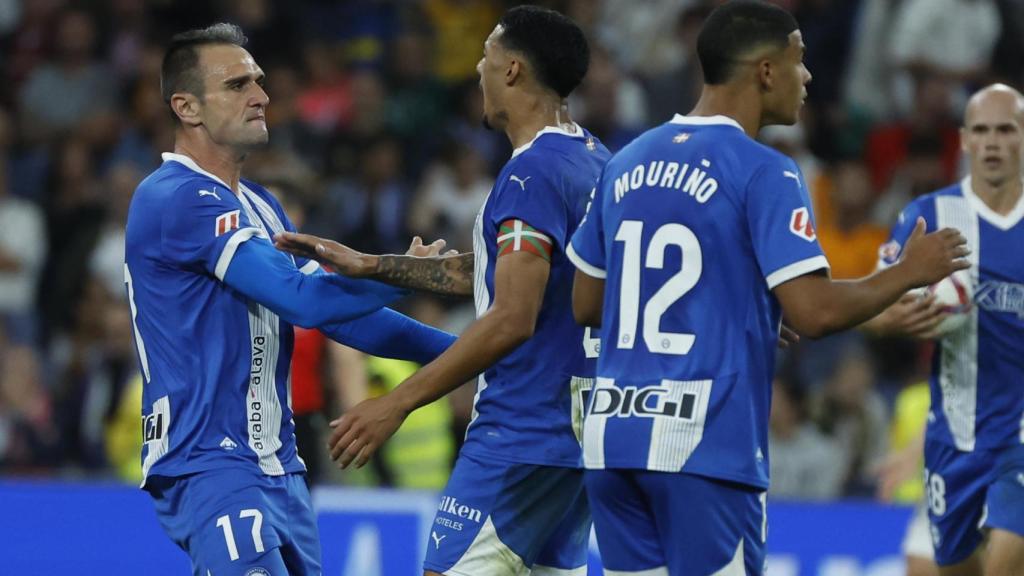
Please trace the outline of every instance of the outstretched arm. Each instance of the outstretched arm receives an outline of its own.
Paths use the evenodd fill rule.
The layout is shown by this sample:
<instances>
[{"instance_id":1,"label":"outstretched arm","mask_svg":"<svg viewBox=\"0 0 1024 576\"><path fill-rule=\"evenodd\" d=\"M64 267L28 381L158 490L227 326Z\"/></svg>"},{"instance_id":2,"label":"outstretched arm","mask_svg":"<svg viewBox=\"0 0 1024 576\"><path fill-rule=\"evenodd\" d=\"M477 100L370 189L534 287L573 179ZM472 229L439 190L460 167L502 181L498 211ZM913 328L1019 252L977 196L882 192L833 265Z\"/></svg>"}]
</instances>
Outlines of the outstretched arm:
<instances>
[{"instance_id":1,"label":"outstretched arm","mask_svg":"<svg viewBox=\"0 0 1024 576\"><path fill-rule=\"evenodd\" d=\"M317 260L348 276L359 278L369 278L399 287L451 296L471 296L473 292L473 253L436 255L444 248L444 241L440 240L425 246L415 237L407 255L374 255L361 253L337 242L305 234L286 232L275 236L274 241L277 248L294 254ZM423 256L419 254L435 254L430 256Z\"/></svg>"},{"instance_id":2,"label":"outstretched arm","mask_svg":"<svg viewBox=\"0 0 1024 576\"><path fill-rule=\"evenodd\" d=\"M857 325L875 316L895 302L909 290L936 282L958 270L967 268L970 264L962 258L969 253L964 237L954 229L945 229L925 235L925 221L919 219L899 263L865 278L852 281L833 281L826 275L820 273L803 275L778 285L774 290L783 308L787 324L801 334L816 338Z\"/></svg>"},{"instance_id":3,"label":"outstretched arm","mask_svg":"<svg viewBox=\"0 0 1024 576\"><path fill-rule=\"evenodd\" d=\"M333 423L334 429L330 441L332 459L339 460L343 467L355 462L358 467L364 465L376 449L397 430L408 414L452 391L502 358L532 336L542 303L550 269L547 260L528 253L516 252L499 258L496 265L494 302L487 312L471 324L447 350L387 395L367 401L348 412Z\"/></svg>"}]
</instances>

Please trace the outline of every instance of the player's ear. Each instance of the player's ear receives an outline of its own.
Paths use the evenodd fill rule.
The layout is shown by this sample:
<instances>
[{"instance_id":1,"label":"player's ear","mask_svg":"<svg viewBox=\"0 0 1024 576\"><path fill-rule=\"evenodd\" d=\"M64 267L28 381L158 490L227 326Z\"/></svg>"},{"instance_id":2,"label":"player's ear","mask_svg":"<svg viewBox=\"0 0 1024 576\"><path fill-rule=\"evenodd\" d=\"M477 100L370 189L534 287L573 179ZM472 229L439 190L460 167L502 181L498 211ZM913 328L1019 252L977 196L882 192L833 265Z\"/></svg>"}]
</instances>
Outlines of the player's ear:
<instances>
[{"instance_id":1,"label":"player's ear","mask_svg":"<svg viewBox=\"0 0 1024 576\"><path fill-rule=\"evenodd\" d=\"M969 153L967 140L968 136L968 132L965 126L961 126L959 130L959 134L960 146L962 152Z\"/></svg>"},{"instance_id":2,"label":"player's ear","mask_svg":"<svg viewBox=\"0 0 1024 576\"><path fill-rule=\"evenodd\" d=\"M199 116L200 108L200 104L199 100L195 95L185 92L181 92L172 94L170 105L173 111L183 124L190 126L197 126L201 124L201 120Z\"/></svg>"},{"instance_id":3,"label":"player's ear","mask_svg":"<svg viewBox=\"0 0 1024 576\"><path fill-rule=\"evenodd\" d=\"M506 69L505 78L505 82L508 87L515 83L523 71L523 63L521 59L517 58L510 58Z\"/></svg>"},{"instance_id":4,"label":"player's ear","mask_svg":"<svg viewBox=\"0 0 1024 576\"><path fill-rule=\"evenodd\" d=\"M770 92L774 85L774 64L771 59L765 58L757 63L756 67L759 83L763 91Z\"/></svg>"}]
</instances>

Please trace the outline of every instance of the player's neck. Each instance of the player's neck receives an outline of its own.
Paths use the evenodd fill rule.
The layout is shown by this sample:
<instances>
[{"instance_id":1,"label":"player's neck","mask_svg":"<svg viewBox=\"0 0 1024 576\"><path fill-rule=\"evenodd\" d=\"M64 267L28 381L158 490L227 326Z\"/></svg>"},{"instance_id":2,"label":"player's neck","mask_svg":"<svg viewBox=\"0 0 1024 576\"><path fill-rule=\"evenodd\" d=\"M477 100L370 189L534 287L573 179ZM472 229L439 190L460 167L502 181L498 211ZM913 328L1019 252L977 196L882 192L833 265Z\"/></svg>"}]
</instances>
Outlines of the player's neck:
<instances>
[{"instance_id":1,"label":"player's neck","mask_svg":"<svg viewBox=\"0 0 1024 576\"><path fill-rule=\"evenodd\" d=\"M570 130L574 123L569 114L567 103L563 100L541 97L532 97L524 100L523 105L517 110L510 110L510 118L505 130L507 136L513 148L516 149L532 141L540 131L548 127L552 127Z\"/></svg>"},{"instance_id":2,"label":"player's neck","mask_svg":"<svg viewBox=\"0 0 1024 576\"><path fill-rule=\"evenodd\" d=\"M237 195L241 169L245 155L216 145L206 140L184 137L176 138L174 152L189 157L203 170L212 174L229 186L233 192Z\"/></svg>"},{"instance_id":3,"label":"player's neck","mask_svg":"<svg viewBox=\"0 0 1024 576\"><path fill-rule=\"evenodd\" d=\"M759 103L760 97L753 88L730 85L705 86L698 101L693 110L689 112L688 116L714 116L719 115L726 116L735 120L749 137L756 138L761 126L761 111Z\"/></svg>"},{"instance_id":4,"label":"player's neck","mask_svg":"<svg viewBox=\"0 0 1024 576\"><path fill-rule=\"evenodd\" d=\"M1016 206L1024 190L1021 178L1013 178L997 183L993 183L981 178L971 178L971 188L975 195L988 207L998 214L1005 215L1011 212Z\"/></svg>"}]
</instances>

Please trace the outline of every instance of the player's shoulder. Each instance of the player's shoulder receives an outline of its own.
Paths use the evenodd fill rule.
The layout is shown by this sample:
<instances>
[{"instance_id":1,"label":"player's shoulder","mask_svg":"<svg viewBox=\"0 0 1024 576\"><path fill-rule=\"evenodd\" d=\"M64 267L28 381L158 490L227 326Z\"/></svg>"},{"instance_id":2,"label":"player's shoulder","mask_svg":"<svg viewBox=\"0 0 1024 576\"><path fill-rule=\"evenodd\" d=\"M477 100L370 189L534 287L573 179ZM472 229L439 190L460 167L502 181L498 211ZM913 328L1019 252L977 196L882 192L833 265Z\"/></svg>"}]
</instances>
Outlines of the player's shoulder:
<instances>
[{"instance_id":1,"label":"player's shoulder","mask_svg":"<svg viewBox=\"0 0 1024 576\"><path fill-rule=\"evenodd\" d=\"M270 191L261 185L253 181L244 178L239 181L251 192L274 208L279 211L283 210L277 197Z\"/></svg>"},{"instance_id":2,"label":"player's shoulder","mask_svg":"<svg viewBox=\"0 0 1024 576\"><path fill-rule=\"evenodd\" d=\"M167 207L187 205L192 197L199 198L206 194L213 196L230 193L223 185L210 176L194 171L176 161L165 161L160 167L144 179L139 185L133 198L133 203L138 202L151 207Z\"/></svg>"},{"instance_id":3,"label":"player's shoulder","mask_svg":"<svg viewBox=\"0 0 1024 576\"><path fill-rule=\"evenodd\" d=\"M907 206L904 208L904 212L913 212L920 215L926 215L934 213L936 203L942 199L955 198L966 199L963 193L962 183L959 182L940 189L920 195L909 202Z\"/></svg>"}]
</instances>

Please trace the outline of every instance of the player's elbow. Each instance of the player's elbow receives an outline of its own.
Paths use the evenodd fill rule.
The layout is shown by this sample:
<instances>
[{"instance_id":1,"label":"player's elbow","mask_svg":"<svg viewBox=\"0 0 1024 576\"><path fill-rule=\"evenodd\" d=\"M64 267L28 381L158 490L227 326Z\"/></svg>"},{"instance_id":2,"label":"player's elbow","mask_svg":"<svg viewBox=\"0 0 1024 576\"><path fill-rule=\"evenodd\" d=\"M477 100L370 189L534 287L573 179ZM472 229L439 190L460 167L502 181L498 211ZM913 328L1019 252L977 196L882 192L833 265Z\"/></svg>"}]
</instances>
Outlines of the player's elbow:
<instances>
[{"instance_id":1,"label":"player's elbow","mask_svg":"<svg viewBox=\"0 0 1024 576\"><path fill-rule=\"evenodd\" d=\"M816 310L810 310L800 314L786 316L785 324L802 336L812 339L822 338L844 328L839 315L829 307L823 307Z\"/></svg>"},{"instance_id":2,"label":"player's elbow","mask_svg":"<svg viewBox=\"0 0 1024 576\"><path fill-rule=\"evenodd\" d=\"M508 311L498 311L495 324L497 328L494 335L500 342L503 348L514 348L524 343L533 336L536 326L536 314Z\"/></svg>"},{"instance_id":3,"label":"player's elbow","mask_svg":"<svg viewBox=\"0 0 1024 576\"><path fill-rule=\"evenodd\" d=\"M573 315L576 323L582 326L597 327L601 327L602 311L600 306L587 305L574 298L573 303Z\"/></svg>"}]
</instances>

